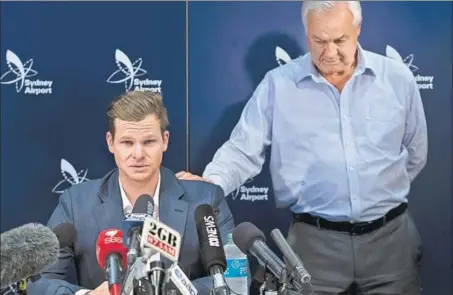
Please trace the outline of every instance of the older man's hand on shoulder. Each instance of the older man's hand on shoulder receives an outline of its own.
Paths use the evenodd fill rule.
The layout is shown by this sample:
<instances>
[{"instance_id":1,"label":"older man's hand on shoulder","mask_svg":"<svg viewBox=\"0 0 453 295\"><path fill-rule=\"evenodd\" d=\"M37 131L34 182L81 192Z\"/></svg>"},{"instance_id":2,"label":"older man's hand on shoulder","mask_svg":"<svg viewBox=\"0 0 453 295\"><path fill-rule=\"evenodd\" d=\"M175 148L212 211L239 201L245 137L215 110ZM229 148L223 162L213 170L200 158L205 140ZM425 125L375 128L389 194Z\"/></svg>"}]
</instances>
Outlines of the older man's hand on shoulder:
<instances>
[{"instance_id":1,"label":"older man's hand on shoulder","mask_svg":"<svg viewBox=\"0 0 453 295\"><path fill-rule=\"evenodd\" d=\"M211 183L215 183L212 180L195 175L189 172L183 171L179 171L181 172L176 173L176 177L181 180L194 180L203 181Z\"/></svg>"}]
</instances>

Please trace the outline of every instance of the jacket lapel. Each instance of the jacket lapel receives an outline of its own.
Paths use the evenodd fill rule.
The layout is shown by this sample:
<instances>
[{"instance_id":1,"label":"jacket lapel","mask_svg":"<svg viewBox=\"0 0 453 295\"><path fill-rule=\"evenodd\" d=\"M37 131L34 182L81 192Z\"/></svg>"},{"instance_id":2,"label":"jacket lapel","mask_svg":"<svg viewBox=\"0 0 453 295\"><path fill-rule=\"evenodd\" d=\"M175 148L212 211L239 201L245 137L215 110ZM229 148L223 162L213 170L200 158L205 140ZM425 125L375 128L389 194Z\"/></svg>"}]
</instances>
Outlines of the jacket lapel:
<instances>
[{"instance_id":1,"label":"jacket lapel","mask_svg":"<svg viewBox=\"0 0 453 295\"><path fill-rule=\"evenodd\" d=\"M99 232L108 228L121 228L121 223L124 217L124 214L122 206L122 201L119 187L118 178L118 171L114 170L106 176L105 180L98 195L101 201L101 202L94 207L94 214L97 224Z\"/></svg>"},{"instance_id":2,"label":"jacket lapel","mask_svg":"<svg viewBox=\"0 0 453 295\"><path fill-rule=\"evenodd\" d=\"M184 192L178 183L174 173L165 168L161 168L161 188L159 200L159 205L160 209L159 216L160 221L172 228L181 234L181 248L184 241L184 235L189 205L188 201L182 200ZM169 259L161 255L161 259L167 268L173 263Z\"/></svg>"},{"instance_id":3,"label":"jacket lapel","mask_svg":"<svg viewBox=\"0 0 453 295\"><path fill-rule=\"evenodd\" d=\"M93 245L95 247L99 233L104 230L110 228L116 228L121 229L121 223L124 217L121 198L118 181L118 173L116 169L107 174L104 178L100 189L98 193L99 202L93 208L93 213L95 221L93 225L93 231L95 235ZM95 255L92 259L95 267L89 267L88 271L91 280L94 286L99 286L98 282L101 282L105 280L105 276L104 272L97 263Z\"/></svg>"}]
</instances>

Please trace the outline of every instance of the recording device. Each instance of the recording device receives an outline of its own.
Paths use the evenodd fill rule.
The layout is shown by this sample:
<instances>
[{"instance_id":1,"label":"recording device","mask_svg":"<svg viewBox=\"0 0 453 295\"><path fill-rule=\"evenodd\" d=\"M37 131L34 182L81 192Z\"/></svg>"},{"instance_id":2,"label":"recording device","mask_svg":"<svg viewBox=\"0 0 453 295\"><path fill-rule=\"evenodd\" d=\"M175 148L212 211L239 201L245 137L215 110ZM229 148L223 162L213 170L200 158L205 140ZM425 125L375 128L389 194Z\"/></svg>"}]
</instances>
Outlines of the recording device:
<instances>
[{"instance_id":1,"label":"recording device","mask_svg":"<svg viewBox=\"0 0 453 295\"><path fill-rule=\"evenodd\" d=\"M0 237L1 276L0 283L2 289L12 284L18 284L22 290L31 276L32 281L36 280L43 269L51 265L57 261L60 248L65 247L75 240L75 230L72 224L66 223L60 225L55 228L55 232L43 225L38 223L29 223L2 233Z\"/></svg>"},{"instance_id":2,"label":"recording device","mask_svg":"<svg viewBox=\"0 0 453 295\"><path fill-rule=\"evenodd\" d=\"M226 283L223 275L226 269L226 259L225 254L220 236L220 232L217 226L213 207L207 204L204 204L197 207L195 211L195 219L199 242L202 260L206 271L213 277L213 285L212 294L222 294L229 295L230 291Z\"/></svg>"},{"instance_id":3,"label":"recording device","mask_svg":"<svg viewBox=\"0 0 453 295\"><path fill-rule=\"evenodd\" d=\"M126 214L124 219L122 223L122 228L128 239L124 239L124 245L129 248L127 254L127 262L130 267L135 261L140 254L140 249L139 245L140 233L142 230L144 220L148 217L152 217L154 210L154 202L152 197L148 195L144 194L139 196L135 203L134 207L131 214Z\"/></svg>"},{"instance_id":4,"label":"recording device","mask_svg":"<svg viewBox=\"0 0 453 295\"><path fill-rule=\"evenodd\" d=\"M281 284L288 284L288 274L284 264L268 247L265 243L266 239L262 231L259 230L256 226L249 222L243 222L236 227L232 232L233 241L242 252L256 257L260 265L270 270L273 275L278 279Z\"/></svg>"},{"instance_id":5,"label":"recording device","mask_svg":"<svg viewBox=\"0 0 453 295\"><path fill-rule=\"evenodd\" d=\"M138 257L132 265L128 267L126 274L122 283L121 290L121 295L130 295L133 290L134 290L134 286L137 282L148 279L148 269L147 265L148 259L147 257Z\"/></svg>"},{"instance_id":6,"label":"recording device","mask_svg":"<svg viewBox=\"0 0 453 295\"><path fill-rule=\"evenodd\" d=\"M145 279L141 278L134 283L133 294L134 295L156 295L161 293L153 293L153 287L151 283L148 279Z\"/></svg>"},{"instance_id":7,"label":"recording device","mask_svg":"<svg viewBox=\"0 0 453 295\"><path fill-rule=\"evenodd\" d=\"M123 234L121 230L117 229L106 229L99 234L96 245L96 255L98 263L105 272L108 283L109 289L111 295L120 295L121 291L121 278L123 270L127 267L127 263L126 259L127 251L123 244Z\"/></svg>"},{"instance_id":8,"label":"recording device","mask_svg":"<svg viewBox=\"0 0 453 295\"><path fill-rule=\"evenodd\" d=\"M311 280L311 276L306 270L302 262L298 256L294 252L289 245L286 240L283 236L279 229L272 230L270 235L286 259L287 263L291 266L292 270L291 275L293 279L293 284L301 288L303 283L307 283Z\"/></svg>"},{"instance_id":9,"label":"recording device","mask_svg":"<svg viewBox=\"0 0 453 295\"><path fill-rule=\"evenodd\" d=\"M167 269L165 278L164 289L164 295L197 295L197 290L189 279L176 262L172 266Z\"/></svg>"},{"instance_id":10,"label":"recording device","mask_svg":"<svg viewBox=\"0 0 453 295\"><path fill-rule=\"evenodd\" d=\"M267 295L278 295L278 282L276 278L267 268L260 265L253 276L251 289L256 293Z\"/></svg>"}]
</instances>

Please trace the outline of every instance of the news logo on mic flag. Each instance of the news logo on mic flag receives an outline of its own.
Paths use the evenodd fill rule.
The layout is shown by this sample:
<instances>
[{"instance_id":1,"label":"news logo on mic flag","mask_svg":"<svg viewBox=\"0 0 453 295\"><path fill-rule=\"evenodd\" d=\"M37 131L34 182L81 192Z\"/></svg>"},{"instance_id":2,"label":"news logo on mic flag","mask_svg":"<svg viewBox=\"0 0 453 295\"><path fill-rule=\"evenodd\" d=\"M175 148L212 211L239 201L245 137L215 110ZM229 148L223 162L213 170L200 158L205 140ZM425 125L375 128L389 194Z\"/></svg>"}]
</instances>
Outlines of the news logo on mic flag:
<instances>
[{"instance_id":1,"label":"news logo on mic flag","mask_svg":"<svg viewBox=\"0 0 453 295\"><path fill-rule=\"evenodd\" d=\"M123 232L119 229L114 228L108 229L102 231L98 236L96 243L96 255L99 264L103 269L106 263L106 258L112 253L117 253L121 254L123 262L123 266L127 268L127 262L125 258L127 249L123 245Z\"/></svg>"},{"instance_id":2,"label":"news logo on mic flag","mask_svg":"<svg viewBox=\"0 0 453 295\"><path fill-rule=\"evenodd\" d=\"M151 248L157 251L169 259L173 261L178 261L180 251L181 243L181 237L180 233L163 223L158 221L151 217L147 217L144 222L141 238L141 242L140 244L141 248Z\"/></svg>"},{"instance_id":3,"label":"news logo on mic flag","mask_svg":"<svg viewBox=\"0 0 453 295\"><path fill-rule=\"evenodd\" d=\"M171 281L178 289L182 294L183 295L197 295L198 292L190 280L178 265L179 264L175 263L167 270L167 281Z\"/></svg>"}]
</instances>

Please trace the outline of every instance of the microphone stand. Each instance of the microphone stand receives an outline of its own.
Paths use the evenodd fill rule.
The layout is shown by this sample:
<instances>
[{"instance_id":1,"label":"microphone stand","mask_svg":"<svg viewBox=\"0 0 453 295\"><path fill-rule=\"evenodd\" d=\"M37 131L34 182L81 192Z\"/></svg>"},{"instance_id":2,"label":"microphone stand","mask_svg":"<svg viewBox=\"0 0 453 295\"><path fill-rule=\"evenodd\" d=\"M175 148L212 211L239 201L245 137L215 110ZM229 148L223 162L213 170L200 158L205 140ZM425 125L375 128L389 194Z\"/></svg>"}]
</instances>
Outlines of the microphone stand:
<instances>
[{"instance_id":1,"label":"microphone stand","mask_svg":"<svg viewBox=\"0 0 453 295\"><path fill-rule=\"evenodd\" d=\"M136 281L136 284L133 289L133 295L155 295L152 284L151 283L148 279L143 279L143 278Z\"/></svg>"},{"instance_id":2,"label":"microphone stand","mask_svg":"<svg viewBox=\"0 0 453 295\"><path fill-rule=\"evenodd\" d=\"M288 291L288 287L292 286L291 285L290 278L289 279L287 268L285 267L282 272L280 278L280 287L278 291L278 294L281 295L286 295Z\"/></svg>"},{"instance_id":3,"label":"microphone stand","mask_svg":"<svg viewBox=\"0 0 453 295\"><path fill-rule=\"evenodd\" d=\"M277 284L278 284L276 277L270 272L268 271L266 271L264 277L265 279L263 285L263 289L264 295L278 295L277 289L278 290Z\"/></svg>"},{"instance_id":4,"label":"microphone stand","mask_svg":"<svg viewBox=\"0 0 453 295\"><path fill-rule=\"evenodd\" d=\"M17 283L13 283L6 287L2 289L1 288L0 294L3 295L13 294L14 295L20 295L24 293L19 293L18 286L17 288Z\"/></svg>"},{"instance_id":5,"label":"microphone stand","mask_svg":"<svg viewBox=\"0 0 453 295\"><path fill-rule=\"evenodd\" d=\"M217 265L213 265L210 270L210 274L213 278L213 287L211 290L211 295L230 295L230 292L229 287L225 282L223 274L224 273L221 267Z\"/></svg>"},{"instance_id":6,"label":"microphone stand","mask_svg":"<svg viewBox=\"0 0 453 295\"><path fill-rule=\"evenodd\" d=\"M0 294L3 295L9 294L11 293L15 295L26 295L27 293L27 288L28 282L34 282L41 278L41 274L36 274L27 278L15 283L11 284L7 287L1 290Z\"/></svg>"},{"instance_id":7,"label":"microphone stand","mask_svg":"<svg viewBox=\"0 0 453 295\"><path fill-rule=\"evenodd\" d=\"M164 293L165 274L165 267L162 261L158 260L157 261L153 261L149 263L149 267L150 269L148 272L148 276L152 292L153 295L163 295Z\"/></svg>"}]
</instances>

